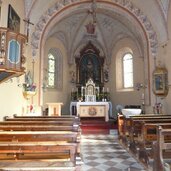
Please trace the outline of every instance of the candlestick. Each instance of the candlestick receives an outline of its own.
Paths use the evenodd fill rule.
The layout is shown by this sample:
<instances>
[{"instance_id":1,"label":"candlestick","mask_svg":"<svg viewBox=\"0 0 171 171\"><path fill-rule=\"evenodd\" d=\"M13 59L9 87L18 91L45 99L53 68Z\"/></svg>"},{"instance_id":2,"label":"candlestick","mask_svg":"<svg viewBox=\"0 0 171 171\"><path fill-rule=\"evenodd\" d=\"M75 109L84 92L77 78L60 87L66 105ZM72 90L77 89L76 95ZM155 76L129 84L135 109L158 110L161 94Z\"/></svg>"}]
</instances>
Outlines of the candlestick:
<instances>
[{"instance_id":1,"label":"candlestick","mask_svg":"<svg viewBox=\"0 0 171 171\"><path fill-rule=\"evenodd\" d=\"M104 88L103 86L102 92L104 93Z\"/></svg>"}]
</instances>

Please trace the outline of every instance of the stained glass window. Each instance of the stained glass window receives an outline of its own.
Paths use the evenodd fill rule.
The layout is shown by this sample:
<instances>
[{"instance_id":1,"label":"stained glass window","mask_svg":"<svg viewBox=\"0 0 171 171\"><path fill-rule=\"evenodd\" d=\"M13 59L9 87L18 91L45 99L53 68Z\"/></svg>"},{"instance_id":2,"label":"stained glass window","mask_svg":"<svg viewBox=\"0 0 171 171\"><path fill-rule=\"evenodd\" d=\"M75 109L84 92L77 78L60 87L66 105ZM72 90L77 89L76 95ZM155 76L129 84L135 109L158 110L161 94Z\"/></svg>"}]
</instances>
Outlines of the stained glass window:
<instances>
[{"instance_id":1,"label":"stained glass window","mask_svg":"<svg viewBox=\"0 0 171 171\"><path fill-rule=\"evenodd\" d=\"M131 53L126 53L123 57L123 80L124 80L123 84L124 88L132 88L133 86L133 57Z\"/></svg>"},{"instance_id":2,"label":"stained glass window","mask_svg":"<svg viewBox=\"0 0 171 171\"><path fill-rule=\"evenodd\" d=\"M55 57L50 53L48 56L48 87L53 88L55 87L55 70L56 66L55 68L56 64Z\"/></svg>"}]
</instances>

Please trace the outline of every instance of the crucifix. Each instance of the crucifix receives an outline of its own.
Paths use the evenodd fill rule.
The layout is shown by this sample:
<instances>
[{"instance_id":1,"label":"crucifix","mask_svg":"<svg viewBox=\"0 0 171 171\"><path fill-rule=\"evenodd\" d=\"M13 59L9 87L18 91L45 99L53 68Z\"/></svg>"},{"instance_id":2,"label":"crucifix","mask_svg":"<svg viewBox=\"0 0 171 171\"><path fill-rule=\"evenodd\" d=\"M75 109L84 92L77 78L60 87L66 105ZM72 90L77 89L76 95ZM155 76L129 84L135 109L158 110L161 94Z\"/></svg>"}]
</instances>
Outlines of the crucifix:
<instances>
[{"instance_id":1,"label":"crucifix","mask_svg":"<svg viewBox=\"0 0 171 171\"><path fill-rule=\"evenodd\" d=\"M28 41L29 35L29 31L30 27L28 26L33 25L34 25L31 21L30 23L30 19L24 19L22 20L26 23L27 33L27 43Z\"/></svg>"}]
</instances>

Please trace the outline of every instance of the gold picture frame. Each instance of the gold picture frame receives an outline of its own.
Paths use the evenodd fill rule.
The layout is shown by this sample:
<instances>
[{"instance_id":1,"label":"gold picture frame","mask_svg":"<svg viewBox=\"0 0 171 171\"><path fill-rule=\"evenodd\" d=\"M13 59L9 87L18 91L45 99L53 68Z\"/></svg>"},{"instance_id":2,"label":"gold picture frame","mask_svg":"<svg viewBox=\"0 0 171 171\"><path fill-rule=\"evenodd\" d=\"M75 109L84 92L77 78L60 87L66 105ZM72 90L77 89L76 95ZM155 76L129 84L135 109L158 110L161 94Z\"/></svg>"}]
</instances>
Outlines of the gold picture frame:
<instances>
[{"instance_id":1,"label":"gold picture frame","mask_svg":"<svg viewBox=\"0 0 171 171\"><path fill-rule=\"evenodd\" d=\"M162 67L156 67L156 68L153 73L153 91L155 95L160 96L166 96L168 93L168 72L166 68Z\"/></svg>"}]
</instances>

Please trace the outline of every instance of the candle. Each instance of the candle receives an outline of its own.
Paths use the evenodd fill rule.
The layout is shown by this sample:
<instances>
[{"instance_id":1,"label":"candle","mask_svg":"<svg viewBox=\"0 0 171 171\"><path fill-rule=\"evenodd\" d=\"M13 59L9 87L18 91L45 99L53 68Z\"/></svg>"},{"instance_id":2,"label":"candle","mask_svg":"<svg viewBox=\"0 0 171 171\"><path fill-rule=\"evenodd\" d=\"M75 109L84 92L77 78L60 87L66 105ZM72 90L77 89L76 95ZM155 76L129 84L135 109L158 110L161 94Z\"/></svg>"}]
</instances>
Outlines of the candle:
<instances>
[{"instance_id":1,"label":"candle","mask_svg":"<svg viewBox=\"0 0 171 171\"><path fill-rule=\"evenodd\" d=\"M81 96L83 96L83 87L81 87Z\"/></svg>"},{"instance_id":2,"label":"candle","mask_svg":"<svg viewBox=\"0 0 171 171\"><path fill-rule=\"evenodd\" d=\"M104 92L104 88L103 86L102 92Z\"/></svg>"}]
</instances>

